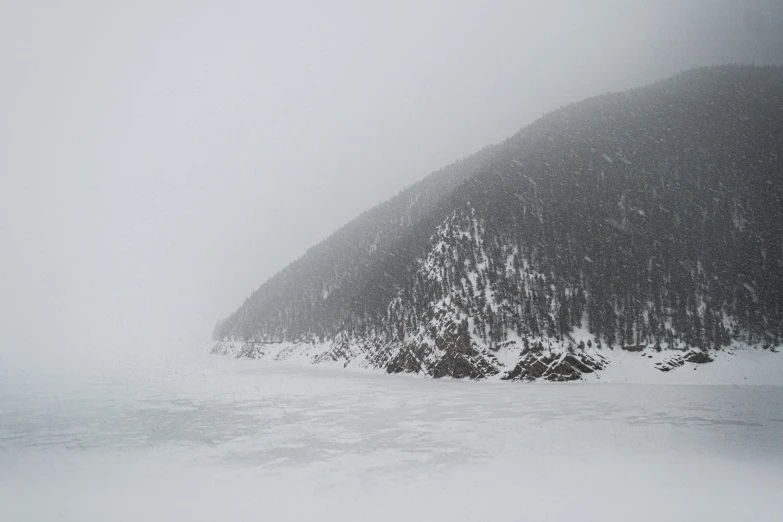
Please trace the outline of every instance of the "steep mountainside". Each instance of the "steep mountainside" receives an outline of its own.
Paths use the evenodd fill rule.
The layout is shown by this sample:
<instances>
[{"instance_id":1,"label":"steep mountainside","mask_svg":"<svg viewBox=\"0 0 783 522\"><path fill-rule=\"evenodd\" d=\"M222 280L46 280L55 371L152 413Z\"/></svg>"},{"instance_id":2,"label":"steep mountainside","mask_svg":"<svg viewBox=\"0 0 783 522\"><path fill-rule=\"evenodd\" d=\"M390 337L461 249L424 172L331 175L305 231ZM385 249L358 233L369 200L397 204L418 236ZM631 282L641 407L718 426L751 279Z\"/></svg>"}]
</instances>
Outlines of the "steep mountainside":
<instances>
[{"instance_id":1,"label":"steep mountainside","mask_svg":"<svg viewBox=\"0 0 783 522\"><path fill-rule=\"evenodd\" d=\"M215 327L215 352L246 356L306 354L316 362L330 360L435 376L570 380L606 368L612 348L643 352L685 351L657 368L664 371L711 359L710 353L742 344L774 349L783 339L783 68L727 66L693 70L645 88L593 98L550 113L506 141L436 173L348 224L260 287L236 312Z\"/></svg>"}]
</instances>

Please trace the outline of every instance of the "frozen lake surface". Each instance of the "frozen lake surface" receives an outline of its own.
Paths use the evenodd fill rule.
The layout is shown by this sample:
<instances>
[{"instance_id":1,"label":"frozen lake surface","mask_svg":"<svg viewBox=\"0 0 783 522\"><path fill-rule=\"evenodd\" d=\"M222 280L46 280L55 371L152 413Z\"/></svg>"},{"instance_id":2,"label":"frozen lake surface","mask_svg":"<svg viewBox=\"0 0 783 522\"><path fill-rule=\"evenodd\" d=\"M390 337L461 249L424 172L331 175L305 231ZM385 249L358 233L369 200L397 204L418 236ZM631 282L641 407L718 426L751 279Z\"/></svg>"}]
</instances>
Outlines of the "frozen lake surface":
<instances>
[{"instance_id":1,"label":"frozen lake surface","mask_svg":"<svg viewBox=\"0 0 783 522\"><path fill-rule=\"evenodd\" d=\"M783 480L783 386L697 386L606 384L530 384L453 381L207 357L148 371L130 371L100 378L62 375L34 379L20 373L0 376L0 521L313 521L429 520L478 521L536 520L655 521L663 520L756 521L781 519Z\"/></svg>"}]
</instances>

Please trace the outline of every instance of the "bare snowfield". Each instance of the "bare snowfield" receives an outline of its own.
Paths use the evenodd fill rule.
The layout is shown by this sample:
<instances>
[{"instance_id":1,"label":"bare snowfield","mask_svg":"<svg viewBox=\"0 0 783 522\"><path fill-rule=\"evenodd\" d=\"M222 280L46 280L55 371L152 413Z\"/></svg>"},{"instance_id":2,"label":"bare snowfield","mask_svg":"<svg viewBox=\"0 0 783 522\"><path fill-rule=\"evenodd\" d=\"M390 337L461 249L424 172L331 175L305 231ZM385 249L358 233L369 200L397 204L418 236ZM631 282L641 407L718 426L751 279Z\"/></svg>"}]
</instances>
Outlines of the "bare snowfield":
<instances>
[{"instance_id":1,"label":"bare snowfield","mask_svg":"<svg viewBox=\"0 0 783 522\"><path fill-rule=\"evenodd\" d=\"M53 373L47 380L0 370L0 521L324 521L421 520L480 521L545 520L646 521L779 521L783 515L783 387L775 385L688 385L700 371L729 375L721 364L670 374L670 384L575 383L539 384L437 380L317 366L203 357L90 378ZM748 369L772 361L779 367L779 355L748 354ZM622 364L633 365L631 355L616 364L616 380L623 380ZM766 382L781 375L767 371Z\"/></svg>"}]
</instances>

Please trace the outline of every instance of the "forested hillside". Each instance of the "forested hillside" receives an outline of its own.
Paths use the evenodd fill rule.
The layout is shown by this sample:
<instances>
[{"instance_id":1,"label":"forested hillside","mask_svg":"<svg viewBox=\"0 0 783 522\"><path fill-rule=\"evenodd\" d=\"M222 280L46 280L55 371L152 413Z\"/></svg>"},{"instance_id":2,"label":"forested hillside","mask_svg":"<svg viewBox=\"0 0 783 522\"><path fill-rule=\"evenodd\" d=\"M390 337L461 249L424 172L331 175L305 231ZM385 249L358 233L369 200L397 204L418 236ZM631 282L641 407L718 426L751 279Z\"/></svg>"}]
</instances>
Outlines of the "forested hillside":
<instances>
[{"instance_id":1,"label":"forested hillside","mask_svg":"<svg viewBox=\"0 0 783 522\"><path fill-rule=\"evenodd\" d=\"M783 68L728 66L693 70L644 88L593 98L550 113L507 140L432 175L348 224L256 290L236 312L216 326L217 352L230 340L245 344L244 355L261 354L267 343L329 344L321 358L356 360L389 370L452 376L569 379L606 365L602 350L688 350L691 355L741 344L775 347L783 338Z\"/></svg>"}]
</instances>

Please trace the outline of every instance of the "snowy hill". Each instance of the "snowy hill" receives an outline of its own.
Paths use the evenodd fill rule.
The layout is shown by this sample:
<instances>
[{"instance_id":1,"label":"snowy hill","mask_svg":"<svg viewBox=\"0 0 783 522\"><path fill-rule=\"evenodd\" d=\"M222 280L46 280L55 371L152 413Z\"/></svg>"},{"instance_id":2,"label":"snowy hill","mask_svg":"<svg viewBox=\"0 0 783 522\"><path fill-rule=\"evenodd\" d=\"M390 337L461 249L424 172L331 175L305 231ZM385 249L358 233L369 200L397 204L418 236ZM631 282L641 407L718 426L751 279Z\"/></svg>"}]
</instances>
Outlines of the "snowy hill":
<instances>
[{"instance_id":1,"label":"snowy hill","mask_svg":"<svg viewBox=\"0 0 783 522\"><path fill-rule=\"evenodd\" d=\"M550 113L506 141L436 173L354 220L258 288L235 313L216 325L214 353L244 357L294 358L442 377L564 381L607 377L628 361L641 363L657 374L682 374L686 368L732 365L760 353L773 367L780 358L769 354L783 340L783 69L730 66L693 70L642 89L590 99Z\"/></svg>"}]
</instances>

